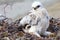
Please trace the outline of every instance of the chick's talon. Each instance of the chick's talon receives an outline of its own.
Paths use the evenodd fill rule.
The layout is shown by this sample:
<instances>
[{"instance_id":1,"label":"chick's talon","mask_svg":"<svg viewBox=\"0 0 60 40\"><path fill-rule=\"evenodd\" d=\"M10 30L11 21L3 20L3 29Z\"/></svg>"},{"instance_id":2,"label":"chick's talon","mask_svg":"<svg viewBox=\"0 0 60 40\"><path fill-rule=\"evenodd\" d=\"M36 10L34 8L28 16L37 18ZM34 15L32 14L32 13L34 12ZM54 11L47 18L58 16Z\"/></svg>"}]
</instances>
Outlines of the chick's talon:
<instances>
[{"instance_id":1,"label":"chick's talon","mask_svg":"<svg viewBox=\"0 0 60 40\"><path fill-rule=\"evenodd\" d=\"M54 33L52 33L48 36L51 37L55 37L57 35Z\"/></svg>"}]
</instances>

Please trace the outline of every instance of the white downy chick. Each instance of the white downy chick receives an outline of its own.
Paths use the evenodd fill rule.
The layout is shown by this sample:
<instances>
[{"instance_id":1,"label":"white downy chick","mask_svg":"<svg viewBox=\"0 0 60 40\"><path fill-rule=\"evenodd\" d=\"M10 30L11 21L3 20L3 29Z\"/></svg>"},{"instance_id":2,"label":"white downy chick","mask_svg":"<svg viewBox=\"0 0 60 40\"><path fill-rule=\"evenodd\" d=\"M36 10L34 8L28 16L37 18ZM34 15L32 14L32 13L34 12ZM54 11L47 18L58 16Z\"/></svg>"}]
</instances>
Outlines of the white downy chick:
<instances>
[{"instance_id":1,"label":"white downy chick","mask_svg":"<svg viewBox=\"0 0 60 40\"><path fill-rule=\"evenodd\" d=\"M51 35L49 34L51 33L46 31L49 26L49 19L50 19L47 11L40 2L36 1L32 3L32 9L31 13L24 17L23 18L20 22L20 25L23 25L28 24L32 27L30 28L25 32L36 34L34 35L37 35L39 38L40 36L40 34L48 36L46 35Z\"/></svg>"}]
</instances>

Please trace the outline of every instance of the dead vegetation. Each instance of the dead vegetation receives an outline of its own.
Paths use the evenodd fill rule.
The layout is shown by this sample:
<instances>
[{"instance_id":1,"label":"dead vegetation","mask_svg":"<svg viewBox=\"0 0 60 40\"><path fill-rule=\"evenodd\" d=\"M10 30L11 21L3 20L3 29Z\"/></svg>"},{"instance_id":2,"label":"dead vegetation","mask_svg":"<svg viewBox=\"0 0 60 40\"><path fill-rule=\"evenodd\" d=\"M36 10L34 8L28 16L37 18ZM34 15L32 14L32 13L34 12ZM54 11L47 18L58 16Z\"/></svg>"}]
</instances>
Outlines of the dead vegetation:
<instances>
[{"instance_id":1,"label":"dead vegetation","mask_svg":"<svg viewBox=\"0 0 60 40\"><path fill-rule=\"evenodd\" d=\"M54 34L47 37L43 35L41 35L41 38L40 38L33 34L32 35L28 33L25 33L22 29L22 28L18 26L19 22L21 19L19 19L14 22L13 23L12 19L7 18L7 19L0 21L0 40L60 40L60 18L55 19L57 18L51 18L49 28L46 30L52 32L53 34L54 32ZM26 23L25 27L27 25ZM23 28L24 28L24 27L23 26Z\"/></svg>"}]
</instances>

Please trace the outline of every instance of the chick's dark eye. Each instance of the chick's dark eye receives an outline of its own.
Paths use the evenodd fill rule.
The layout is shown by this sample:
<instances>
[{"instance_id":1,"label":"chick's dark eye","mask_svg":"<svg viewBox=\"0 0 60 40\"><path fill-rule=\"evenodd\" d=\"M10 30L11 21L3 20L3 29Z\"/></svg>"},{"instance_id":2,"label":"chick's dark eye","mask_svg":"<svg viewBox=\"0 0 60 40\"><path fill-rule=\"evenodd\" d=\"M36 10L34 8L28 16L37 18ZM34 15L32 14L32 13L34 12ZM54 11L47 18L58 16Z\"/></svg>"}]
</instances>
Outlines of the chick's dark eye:
<instances>
[{"instance_id":1,"label":"chick's dark eye","mask_svg":"<svg viewBox=\"0 0 60 40\"><path fill-rule=\"evenodd\" d=\"M41 6L39 5L35 7L34 10L35 10Z\"/></svg>"},{"instance_id":2,"label":"chick's dark eye","mask_svg":"<svg viewBox=\"0 0 60 40\"><path fill-rule=\"evenodd\" d=\"M39 8L41 6L39 5L36 7Z\"/></svg>"}]
</instances>

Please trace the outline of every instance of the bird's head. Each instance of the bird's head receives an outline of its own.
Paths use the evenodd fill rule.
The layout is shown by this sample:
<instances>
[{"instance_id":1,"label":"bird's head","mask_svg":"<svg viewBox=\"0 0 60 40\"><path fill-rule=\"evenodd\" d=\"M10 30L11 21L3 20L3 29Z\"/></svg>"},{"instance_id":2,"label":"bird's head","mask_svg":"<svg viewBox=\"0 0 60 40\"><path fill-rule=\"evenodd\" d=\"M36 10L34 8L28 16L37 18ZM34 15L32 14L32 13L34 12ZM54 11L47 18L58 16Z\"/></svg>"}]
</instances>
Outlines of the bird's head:
<instances>
[{"instance_id":1,"label":"bird's head","mask_svg":"<svg viewBox=\"0 0 60 40\"><path fill-rule=\"evenodd\" d=\"M36 1L32 3L32 8L35 10L39 8L43 7L43 6L40 2Z\"/></svg>"}]
</instances>

